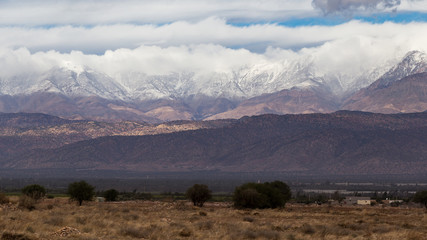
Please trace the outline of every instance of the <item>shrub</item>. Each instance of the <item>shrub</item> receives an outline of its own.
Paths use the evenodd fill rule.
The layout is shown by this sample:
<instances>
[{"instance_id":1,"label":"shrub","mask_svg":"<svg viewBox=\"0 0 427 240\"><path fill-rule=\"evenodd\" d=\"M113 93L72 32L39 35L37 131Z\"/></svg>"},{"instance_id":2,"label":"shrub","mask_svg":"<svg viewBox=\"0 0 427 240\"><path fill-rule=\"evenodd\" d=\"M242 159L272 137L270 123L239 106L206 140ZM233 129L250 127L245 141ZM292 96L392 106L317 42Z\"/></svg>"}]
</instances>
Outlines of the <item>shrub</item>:
<instances>
[{"instance_id":1,"label":"shrub","mask_svg":"<svg viewBox=\"0 0 427 240\"><path fill-rule=\"evenodd\" d=\"M22 195L19 197L19 201L18 206L21 207L25 208L29 210L34 210L35 208L36 201L35 199L30 197L26 195Z\"/></svg>"},{"instance_id":2,"label":"shrub","mask_svg":"<svg viewBox=\"0 0 427 240\"><path fill-rule=\"evenodd\" d=\"M1 236L0 240L31 240L33 239L23 234L12 233L4 232Z\"/></svg>"},{"instance_id":3,"label":"shrub","mask_svg":"<svg viewBox=\"0 0 427 240\"><path fill-rule=\"evenodd\" d=\"M46 190L43 186L36 184L32 184L34 185L29 185L23 188L22 191L23 194L37 201L38 200L42 199L46 194Z\"/></svg>"},{"instance_id":4,"label":"shrub","mask_svg":"<svg viewBox=\"0 0 427 240\"><path fill-rule=\"evenodd\" d=\"M90 201L92 200L94 195L95 195L94 191L94 187L84 181L79 181L81 182L75 182L70 184L68 188L68 194L70 195L70 199L78 201L79 205L80 206L81 206L83 201Z\"/></svg>"},{"instance_id":5,"label":"shrub","mask_svg":"<svg viewBox=\"0 0 427 240\"><path fill-rule=\"evenodd\" d=\"M262 194L257 191L254 185L250 184L246 184L242 186L237 188L236 189L234 193L233 199L235 207L252 208L263 208L267 207L267 200L268 202L267 196L266 196Z\"/></svg>"},{"instance_id":6,"label":"shrub","mask_svg":"<svg viewBox=\"0 0 427 240\"><path fill-rule=\"evenodd\" d=\"M208 186L201 184L195 184L187 190L186 195L186 197L192 201L194 206L197 206L202 207L207 200L208 200L212 197L211 192L208 188Z\"/></svg>"},{"instance_id":7,"label":"shrub","mask_svg":"<svg viewBox=\"0 0 427 240\"><path fill-rule=\"evenodd\" d=\"M119 193L118 192L118 191L114 189L110 189L104 192L104 197L106 201L116 201Z\"/></svg>"},{"instance_id":8,"label":"shrub","mask_svg":"<svg viewBox=\"0 0 427 240\"><path fill-rule=\"evenodd\" d=\"M47 224L54 226L59 226L63 225L64 221L64 219L60 216L52 216L49 218L44 220L44 223Z\"/></svg>"},{"instance_id":9,"label":"shrub","mask_svg":"<svg viewBox=\"0 0 427 240\"><path fill-rule=\"evenodd\" d=\"M6 195L5 193L1 192L0 193L0 204L5 204L9 203L9 199Z\"/></svg>"},{"instance_id":10,"label":"shrub","mask_svg":"<svg viewBox=\"0 0 427 240\"><path fill-rule=\"evenodd\" d=\"M28 227L24 230L27 232L31 233L35 233L35 231L33 227L30 226L26 226Z\"/></svg>"},{"instance_id":11,"label":"shrub","mask_svg":"<svg viewBox=\"0 0 427 240\"><path fill-rule=\"evenodd\" d=\"M128 236L134 238L147 238L149 234L148 233L148 232L141 228L137 228L132 226L124 226L120 231L121 235L126 236Z\"/></svg>"},{"instance_id":12,"label":"shrub","mask_svg":"<svg viewBox=\"0 0 427 240\"><path fill-rule=\"evenodd\" d=\"M183 229L179 232L179 236L184 237L189 237L193 234L192 233L189 229L185 228Z\"/></svg>"},{"instance_id":13,"label":"shrub","mask_svg":"<svg viewBox=\"0 0 427 240\"><path fill-rule=\"evenodd\" d=\"M211 230L214 226L214 222L210 221L202 221L204 222L199 222L194 225L198 228L196 229L203 230Z\"/></svg>"},{"instance_id":14,"label":"shrub","mask_svg":"<svg viewBox=\"0 0 427 240\"><path fill-rule=\"evenodd\" d=\"M238 187L235 190L233 197L234 206L238 208L271 208L284 207L286 203L291 197L291 192L288 186L284 183L279 181L274 182L258 183L248 183Z\"/></svg>"},{"instance_id":15,"label":"shrub","mask_svg":"<svg viewBox=\"0 0 427 240\"><path fill-rule=\"evenodd\" d=\"M310 235L315 233L315 230L311 225L307 224L303 224L302 228L301 226L301 230L304 234L308 234Z\"/></svg>"},{"instance_id":16,"label":"shrub","mask_svg":"<svg viewBox=\"0 0 427 240\"><path fill-rule=\"evenodd\" d=\"M340 204L345 198L346 197L341 196L339 192L340 191L335 191L333 195L332 194L332 199L339 202Z\"/></svg>"},{"instance_id":17,"label":"shrub","mask_svg":"<svg viewBox=\"0 0 427 240\"><path fill-rule=\"evenodd\" d=\"M424 205L427 210L427 191L419 191L414 195L413 200L414 202L419 203Z\"/></svg>"}]
</instances>

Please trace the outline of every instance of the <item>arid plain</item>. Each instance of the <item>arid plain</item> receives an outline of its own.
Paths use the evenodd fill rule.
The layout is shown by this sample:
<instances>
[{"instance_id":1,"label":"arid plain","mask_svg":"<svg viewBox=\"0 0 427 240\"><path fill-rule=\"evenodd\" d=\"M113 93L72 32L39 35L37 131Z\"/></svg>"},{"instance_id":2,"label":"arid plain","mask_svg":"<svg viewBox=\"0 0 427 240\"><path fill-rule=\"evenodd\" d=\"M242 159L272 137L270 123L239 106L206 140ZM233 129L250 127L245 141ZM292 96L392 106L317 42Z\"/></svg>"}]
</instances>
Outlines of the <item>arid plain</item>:
<instances>
[{"instance_id":1,"label":"arid plain","mask_svg":"<svg viewBox=\"0 0 427 240\"><path fill-rule=\"evenodd\" d=\"M3 239L79 239L83 240L108 239L290 239L401 239L422 240L427 236L427 215L425 209L414 205L410 206L392 207L370 206L361 207L357 206L287 204L284 209L252 210L234 209L230 203L222 203L208 202L203 208L193 207L189 201L148 201L104 202L86 202L80 207L74 202L69 202L67 198L46 199L36 205L35 209L31 211L19 208L12 197L11 203L2 206L0 212L0 231Z\"/></svg>"}]
</instances>

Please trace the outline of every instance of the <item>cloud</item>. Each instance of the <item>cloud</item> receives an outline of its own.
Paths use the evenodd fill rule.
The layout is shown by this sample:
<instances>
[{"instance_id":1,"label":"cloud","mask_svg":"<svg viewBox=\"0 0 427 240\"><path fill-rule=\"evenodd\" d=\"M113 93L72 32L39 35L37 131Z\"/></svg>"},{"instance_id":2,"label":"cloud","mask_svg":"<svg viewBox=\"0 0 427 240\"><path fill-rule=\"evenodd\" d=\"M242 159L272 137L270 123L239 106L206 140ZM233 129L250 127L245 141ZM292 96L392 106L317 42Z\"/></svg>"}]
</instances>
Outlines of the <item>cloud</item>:
<instances>
[{"instance_id":1,"label":"cloud","mask_svg":"<svg viewBox=\"0 0 427 240\"><path fill-rule=\"evenodd\" d=\"M320 76L331 74L338 74L342 76L349 76L358 75L375 67L386 64L391 60L395 60L411 50L418 50L427 51L427 33L418 30L427 28L427 23L418 23L398 24L394 23L374 24L353 21L342 25L326 27L315 26L311 27L287 28L274 25L262 25L238 29L225 25L221 28L203 24L195 26L184 22L182 26L176 28L170 25L160 29L153 28L149 35L164 34L171 34L168 43L147 45L143 44L136 47L124 47L106 51L101 54L91 54L80 51L71 51L66 53L55 50L29 51L26 46L14 49L9 47L0 47L0 78L7 78L19 75L29 76L47 71L51 68L68 64L88 67L117 79L124 75L134 73L141 73L149 75L161 75L175 73L193 73L200 76L211 73L218 73L232 76L235 72L250 66L256 66L261 69L267 68L274 72L290 62L312 62ZM265 52L255 53L243 48L234 49L228 46L236 43L240 43L247 38L247 44L269 40ZM184 41L174 34L180 31L184 31L186 27L197 27L202 36L199 40L195 34L193 41ZM306 45L307 43L322 42L316 46L292 50L286 47L298 44L298 41ZM214 28L220 37L213 41L210 36L206 37L203 29ZM85 29L78 29L81 38L87 38L84 33ZM152 41L162 39L164 35L162 35L148 39ZM101 29L96 31L91 36L102 33ZM208 81L209 79L200 77L200 81ZM79 34L72 32L65 35ZM47 39L40 39L41 43ZM89 43L95 45L96 41ZM350 85L355 83L345 83Z\"/></svg>"},{"instance_id":2,"label":"cloud","mask_svg":"<svg viewBox=\"0 0 427 240\"><path fill-rule=\"evenodd\" d=\"M376 10L381 10L379 11L395 8L401 4L401 0L313 0L312 3L314 7L322 10L324 14L344 13L346 14L357 11Z\"/></svg>"},{"instance_id":3,"label":"cloud","mask_svg":"<svg viewBox=\"0 0 427 240\"><path fill-rule=\"evenodd\" d=\"M54 50L61 52L80 51L86 54L102 54L106 51L124 48L133 49L143 46L156 46L162 48L209 44L218 45L234 49L244 48L253 52L262 53L269 47L296 50L307 47L319 46L331 41L357 36L388 38L399 36L406 38L414 38L425 33L419 29L425 29L426 24L422 23L399 24L387 22L383 24L373 24L357 21L353 21L335 26L315 26L287 27L274 24L260 24L241 27L230 25L224 19L211 18L195 23L182 21L159 26L153 25L110 25L87 28L83 27L63 26L48 29L40 28L26 28L22 27L0 28L0 47L16 49L21 48L26 48L33 52Z\"/></svg>"},{"instance_id":4,"label":"cloud","mask_svg":"<svg viewBox=\"0 0 427 240\"><path fill-rule=\"evenodd\" d=\"M144 0L124 0L120 1L108 0L64 0L60 1L54 0L22 0L18 1L8 0L1 0L0 5L0 26L7 27L36 27L47 28L67 25L92 27L100 25L119 25L123 24L140 25L152 24L159 25L182 21L189 22L198 22L204 19L213 17L223 19L230 23L247 24L273 22L284 22L299 19L322 17L321 12L314 9L320 9L327 14L359 11L359 13L364 11L371 12L375 10L390 10L398 7L404 11L427 12L427 6L424 0L235 0L231 1L227 0L158 0L154 1Z\"/></svg>"},{"instance_id":5,"label":"cloud","mask_svg":"<svg viewBox=\"0 0 427 240\"><path fill-rule=\"evenodd\" d=\"M29 0L17 1L8 0L0 2L0 77L8 79L18 75L25 76L29 79L54 67L71 65L88 67L118 79L125 74L138 73L157 75L176 73L194 73L200 76L214 72L229 75L249 66L268 67L280 69L289 62L312 62L320 75L339 74L346 76L356 75L404 55L408 50L426 50L427 34L422 30L427 29L427 23L420 22L400 23L386 22L379 24L353 20L335 26L316 25L323 14L362 14L396 9L407 11L427 11L426 1L406 0L323 0L184 0L179 1L169 0L147 1L128 0L120 1L106 0L83 1ZM288 27L276 22L303 19L314 19L314 23L293 27ZM201 77L200 82L210 79Z\"/></svg>"},{"instance_id":6,"label":"cloud","mask_svg":"<svg viewBox=\"0 0 427 240\"><path fill-rule=\"evenodd\" d=\"M199 21L208 17L215 17L227 19L227 21L249 22L268 21L274 21L316 14L311 7L310 0L235 0L231 1L225 0L158 0L154 1L144 0L125 0L121 1L107 0L66 0L62 1L50 0L27 0L17 1L8 0L0 2L0 25L7 26L24 26L81 25L87 26L119 24L162 24L180 21Z\"/></svg>"}]
</instances>

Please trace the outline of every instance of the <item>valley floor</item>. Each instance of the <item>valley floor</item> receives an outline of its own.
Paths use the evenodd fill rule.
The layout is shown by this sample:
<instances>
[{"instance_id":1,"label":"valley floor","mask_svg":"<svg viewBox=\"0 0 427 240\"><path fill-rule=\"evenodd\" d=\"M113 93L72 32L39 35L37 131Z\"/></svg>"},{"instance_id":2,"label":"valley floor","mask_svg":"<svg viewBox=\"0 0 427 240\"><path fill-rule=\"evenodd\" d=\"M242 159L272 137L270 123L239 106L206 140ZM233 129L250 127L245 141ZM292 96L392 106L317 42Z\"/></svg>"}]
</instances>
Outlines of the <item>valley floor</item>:
<instances>
[{"instance_id":1,"label":"valley floor","mask_svg":"<svg viewBox=\"0 0 427 240\"><path fill-rule=\"evenodd\" d=\"M103 203L91 202L78 207L75 202L70 202L65 198L45 199L37 205L35 210L18 209L15 204L3 205L0 210L0 229L1 239L73 239L90 240L101 239L105 240L116 239L290 239L410 239L414 240L423 239L427 236L427 212L422 208L409 208L404 206L397 208L372 206L362 207L326 206L328 205L315 206L288 204L285 209L251 210L240 210L232 208L230 203L207 203L203 208L193 207L189 202L183 201L172 202L148 201Z\"/></svg>"}]
</instances>

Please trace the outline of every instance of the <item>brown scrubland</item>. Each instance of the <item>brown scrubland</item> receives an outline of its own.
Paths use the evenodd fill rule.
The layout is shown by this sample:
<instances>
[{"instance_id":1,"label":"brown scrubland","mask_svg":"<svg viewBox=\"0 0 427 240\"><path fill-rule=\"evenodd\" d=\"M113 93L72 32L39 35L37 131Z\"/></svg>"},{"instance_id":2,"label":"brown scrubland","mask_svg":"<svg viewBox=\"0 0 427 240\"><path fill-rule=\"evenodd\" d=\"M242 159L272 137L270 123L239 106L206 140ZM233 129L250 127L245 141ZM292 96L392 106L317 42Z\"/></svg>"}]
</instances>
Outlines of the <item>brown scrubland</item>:
<instances>
[{"instance_id":1,"label":"brown scrubland","mask_svg":"<svg viewBox=\"0 0 427 240\"><path fill-rule=\"evenodd\" d=\"M0 216L0 229L1 239L18 239L22 240L37 239L78 239L83 240L138 239L270 239L398 239L419 240L427 238L427 215L424 208L412 206L389 207L373 206L343 206L288 204L282 209L261 209L249 210L232 208L231 203L220 203L208 202L201 208L192 206L189 201L137 201L115 202L86 202L80 208L75 202L71 202L66 198L46 199L36 204L34 211L18 207L18 199L11 198L11 203L1 205Z\"/></svg>"}]
</instances>

